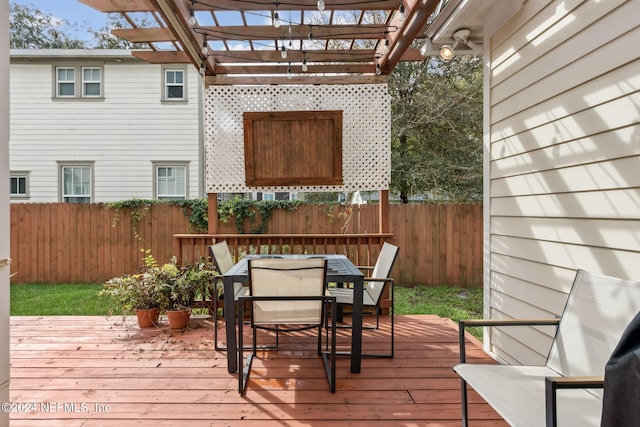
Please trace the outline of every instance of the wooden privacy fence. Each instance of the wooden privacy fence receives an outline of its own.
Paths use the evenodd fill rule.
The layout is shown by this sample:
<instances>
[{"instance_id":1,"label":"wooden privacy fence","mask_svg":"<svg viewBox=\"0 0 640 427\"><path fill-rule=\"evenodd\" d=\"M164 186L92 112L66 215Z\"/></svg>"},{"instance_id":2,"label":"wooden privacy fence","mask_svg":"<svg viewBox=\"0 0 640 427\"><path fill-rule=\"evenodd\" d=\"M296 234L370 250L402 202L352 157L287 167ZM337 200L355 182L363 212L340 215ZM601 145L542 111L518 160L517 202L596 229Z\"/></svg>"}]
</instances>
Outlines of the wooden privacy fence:
<instances>
[{"instance_id":1,"label":"wooden privacy fence","mask_svg":"<svg viewBox=\"0 0 640 427\"><path fill-rule=\"evenodd\" d=\"M465 286L481 286L482 279L482 205L474 204L439 205L423 204L399 205L391 204L389 208L389 234L378 235L378 209L376 205L350 206L303 205L293 211L276 209L268 221L267 235L238 235L234 222L220 224L218 239L226 235L234 249L257 244L263 248L277 246L271 252L294 251L346 253L356 264L363 265L374 261L379 243L386 239L400 247L400 254L392 274L397 283L403 285L432 285L447 284ZM192 232L187 218L179 206L157 204L140 211L129 208L109 209L103 204L15 204L11 206L11 233L12 283L99 283L121 274L138 272L143 263L144 250L149 250L160 263L169 262L172 256L181 257L186 262L199 254L206 254L206 248L212 236L183 236Z\"/></svg>"}]
</instances>

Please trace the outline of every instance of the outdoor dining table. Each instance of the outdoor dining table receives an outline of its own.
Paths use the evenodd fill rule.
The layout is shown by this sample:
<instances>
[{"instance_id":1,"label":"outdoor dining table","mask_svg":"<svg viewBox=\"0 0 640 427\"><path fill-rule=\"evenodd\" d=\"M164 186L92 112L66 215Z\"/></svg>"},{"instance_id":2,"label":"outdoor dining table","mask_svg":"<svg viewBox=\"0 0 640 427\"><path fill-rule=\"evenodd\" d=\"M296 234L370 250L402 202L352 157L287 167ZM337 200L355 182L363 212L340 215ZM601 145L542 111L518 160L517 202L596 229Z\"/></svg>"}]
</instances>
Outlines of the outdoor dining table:
<instances>
[{"instance_id":1,"label":"outdoor dining table","mask_svg":"<svg viewBox=\"0 0 640 427\"><path fill-rule=\"evenodd\" d=\"M362 342L362 325L363 305L364 275L345 255L337 254L284 255L273 255L249 255L244 257L223 275L224 297L224 313L227 347L228 372L233 373L238 370L237 353L237 340L235 324L236 318L234 299L234 283L248 283L248 260L258 258L273 257L286 258L304 258L321 256L327 259L327 274L326 283L352 283L354 287L354 296L352 312L352 330L350 360L352 373L359 373L361 368Z\"/></svg>"}]
</instances>

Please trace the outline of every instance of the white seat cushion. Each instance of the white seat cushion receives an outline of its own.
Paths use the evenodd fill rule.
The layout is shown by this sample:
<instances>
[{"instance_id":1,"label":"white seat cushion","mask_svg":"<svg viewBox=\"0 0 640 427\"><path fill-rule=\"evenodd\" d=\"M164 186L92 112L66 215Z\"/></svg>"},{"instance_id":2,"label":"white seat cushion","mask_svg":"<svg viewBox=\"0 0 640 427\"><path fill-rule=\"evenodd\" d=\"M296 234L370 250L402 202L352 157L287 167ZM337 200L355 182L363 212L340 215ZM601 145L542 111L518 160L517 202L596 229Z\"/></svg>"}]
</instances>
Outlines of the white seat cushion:
<instances>
[{"instance_id":1,"label":"white seat cushion","mask_svg":"<svg viewBox=\"0 0 640 427\"><path fill-rule=\"evenodd\" d=\"M454 366L454 370L510 424L519 427L540 427L545 425L545 376L558 377L556 372L545 366L529 366L491 365L467 363ZM602 398L582 389L558 390L557 398L558 402L558 427L581 426L600 426Z\"/></svg>"}]
</instances>

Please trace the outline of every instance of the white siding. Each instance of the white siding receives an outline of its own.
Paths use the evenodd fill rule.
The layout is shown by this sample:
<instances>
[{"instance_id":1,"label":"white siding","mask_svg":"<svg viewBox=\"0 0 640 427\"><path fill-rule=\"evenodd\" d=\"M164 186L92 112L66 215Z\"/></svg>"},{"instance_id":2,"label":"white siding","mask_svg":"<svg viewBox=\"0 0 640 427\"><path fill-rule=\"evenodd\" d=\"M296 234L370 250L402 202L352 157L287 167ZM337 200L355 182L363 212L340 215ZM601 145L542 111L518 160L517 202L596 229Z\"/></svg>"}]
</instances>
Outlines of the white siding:
<instances>
[{"instance_id":1,"label":"white siding","mask_svg":"<svg viewBox=\"0 0 640 427\"><path fill-rule=\"evenodd\" d=\"M640 62L637 45L640 35L640 1L527 0L520 11L491 37L489 69L489 176L489 209L488 314L495 318L524 317L546 317L561 314L577 268L640 281ZM554 329L531 328L516 331L512 328L494 332L487 347L499 357L513 363L544 362Z\"/></svg>"},{"instance_id":2,"label":"white siding","mask_svg":"<svg viewBox=\"0 0 640 427\"><path fill-rule=\"evenodd\" d=\"M73 161L85 161L94 163L93 202L103 202L135 198L153 199L153 161L188 162L188 198L202 197L202 182L200 170L201 144L200 114L201 79L192 65L186 67L187 102L161 102L162 88L162 69L159 65L127 61L121 62L103 61L103 100L82 100L64 101L52 99L53 87L53 64L83 64L75 58L57 58L47 63L39 59L31 63L11 61L11 170L29 171L29 202L59 202L58 162Z\"/></svg>"}]
</instances>

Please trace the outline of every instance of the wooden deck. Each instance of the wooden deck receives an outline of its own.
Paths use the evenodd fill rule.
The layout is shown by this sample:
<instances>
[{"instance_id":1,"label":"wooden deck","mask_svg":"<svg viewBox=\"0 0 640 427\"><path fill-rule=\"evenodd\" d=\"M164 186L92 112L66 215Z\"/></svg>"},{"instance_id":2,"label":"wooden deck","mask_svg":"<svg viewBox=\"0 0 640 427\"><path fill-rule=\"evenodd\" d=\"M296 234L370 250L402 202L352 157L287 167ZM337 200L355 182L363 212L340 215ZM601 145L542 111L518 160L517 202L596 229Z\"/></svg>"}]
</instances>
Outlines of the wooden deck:
<instances>
[{"instance_id":1,"label":"wooden deck","mask_svg":"<svg viewBox=\"0 0 640 427\"><path fill-rule=\"evenodd\" d=\"M166 325L148 330L140 330L132 317L11 317L11 401L15 404L11 416L11 427L66 426L247 426L251 427L288 426L460 426L460 381L451 368L458 360L457 327L452 321L434 316L396 316L396 357L392 359L364 358L360 374L349 373L349 358L339 358L336 394L329 393L321 361L313 352L313 340L301 333L281 338L281 351L263 353L255 360L246 397L238 395L237 375L227 373L225 353L213 350L211 319L193 318L187 331L169 331ZM508 425L474 393L470 392L470 415L472 427L503 426ZM381 331L365 331L364 351L381 351L388 338L388 323L383 323ZM477 346L467 356L489 359ZM342 329L340 339L347 343L349 330Z\"/></svg>"}]
</instances>

